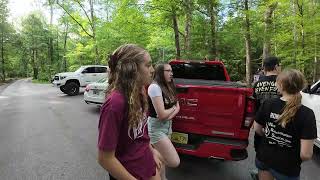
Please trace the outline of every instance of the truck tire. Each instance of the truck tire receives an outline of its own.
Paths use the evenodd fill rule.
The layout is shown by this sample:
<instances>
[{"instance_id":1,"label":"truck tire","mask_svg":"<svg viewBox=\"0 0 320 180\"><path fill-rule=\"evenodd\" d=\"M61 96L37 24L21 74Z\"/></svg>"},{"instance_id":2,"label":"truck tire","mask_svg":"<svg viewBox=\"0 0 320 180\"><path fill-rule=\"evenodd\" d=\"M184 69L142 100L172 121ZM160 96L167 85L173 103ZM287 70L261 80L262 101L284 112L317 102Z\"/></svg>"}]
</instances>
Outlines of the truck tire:
<instances>
[{"instance_id":1,"label":"truck tire","mask_svg":"<svg viewBox=\"0 0 320 180\"><path fill-rule=\"evenodd\" d=\"M67 94L70 96L74 96L79 94L79 85L75 82L70 82L65 85L66 93Z\"/></svg>"},{"instance_id":2,"label":"truck tire","mask_svg":"<svg viewBox=\"0 0 320 180\"><path fill-rule=\"evenodd\" d=\"M60 89L63 93L67 94L66 91L65 85L61 86L60 85Z\"/></svg>"}]
</instances>

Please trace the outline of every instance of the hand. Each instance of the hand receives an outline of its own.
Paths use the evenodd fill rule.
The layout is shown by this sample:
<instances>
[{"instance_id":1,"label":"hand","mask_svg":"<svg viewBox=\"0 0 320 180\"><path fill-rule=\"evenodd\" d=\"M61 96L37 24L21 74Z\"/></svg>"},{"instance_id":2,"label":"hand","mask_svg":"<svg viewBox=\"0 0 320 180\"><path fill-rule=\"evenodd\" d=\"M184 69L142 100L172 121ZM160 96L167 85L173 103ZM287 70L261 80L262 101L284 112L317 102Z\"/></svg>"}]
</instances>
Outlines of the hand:
<instances>
[{"instance_id":1,"label":"hand","mask_svg":"<svg viewBox=\"0 0 320 180\"><path fill-rule=\"evenodd\" d=\"M162 156L161 155L156 149L152 148L152 151L155 162L158 170L160 171L162 167L162 160L161 162Z\"/></svg>"},{"instance_id":2,"label":"hand","mask_svg":"<svg viewBox=\"0 0 320 180\"><path fill-rule=\"evenodd\" d=\"M180 110L180 106L178 100L176 104L177 110L178 113Z\"/></svg>"},{"instance_id":3,"label":"hand","mask_svg":"<svg viewBox=\"0 0 320 180\"><path fill-rule=\"evenodd\" d=\"M173 111L172 112L173 114L176 110L176 106L174 104L172 107Z\"/></svg>"}]
</instances>

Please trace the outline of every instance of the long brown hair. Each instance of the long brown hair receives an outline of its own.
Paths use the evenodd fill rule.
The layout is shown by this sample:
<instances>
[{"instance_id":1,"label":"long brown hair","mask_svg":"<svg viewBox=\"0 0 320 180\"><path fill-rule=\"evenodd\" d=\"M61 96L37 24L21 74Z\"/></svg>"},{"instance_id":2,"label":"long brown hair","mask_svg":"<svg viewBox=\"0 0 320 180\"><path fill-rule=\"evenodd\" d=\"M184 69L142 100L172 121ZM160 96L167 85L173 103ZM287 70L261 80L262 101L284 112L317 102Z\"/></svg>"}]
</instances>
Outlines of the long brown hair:
<instances>
[{"instance_id":1,"label":"long brown hair","mask_svg":"<svg viewBox=\"0 0 320 180\"><path fill-rule=\"evenodd\" d=\"M276 81L281 87L282 91L284 91L293 97L286 102L286 104L284 107L283 111L278 120L279 124L283 127L284 127L291 121L292 121L296 113L301 105L301 101L302 97L300 93L301 90L305 87L306 83L305 77L304 76L300 71L293 69L287 69L289 70L285 70L279 74Z\"/></svg>"},{"instance_id":2,"label":"long brown hair","mask_svg":"<svg viewBox=\"0 0 320 180\"><path fill-rule=\"evenodd\" d=\"M110 69L109 77L108 82L109 84L106 95L108 96L114 89L118 90L123 93L128 103L128 118L129 128L134 128L138 127L139 123L143 120L144 112L146 112L148 108L147 97L143 87L144 86L143 82L144 77L141 76L139 68L139 65L144 62L145 57L148 53L147 51L140 47L134 44L127 44L121 46L114 51L110 57L108 64Z\"/></svg>"},{"instance_id":3,"label":"long brown hair","mask_svg":"<svg viewBox=\"0 0 320 180\"><path fill-rule=\"evenodd\" d=\"M164 75L164 66L166 65L170 65L170 64L163 62L161 62L157 64L155 68L154 80L160 87L163 93L164 97L169 99L171 101L175 102L176 100L176 95L175 86L173 81L169 82L166 81Z\"/></svg>"}]
</instances>

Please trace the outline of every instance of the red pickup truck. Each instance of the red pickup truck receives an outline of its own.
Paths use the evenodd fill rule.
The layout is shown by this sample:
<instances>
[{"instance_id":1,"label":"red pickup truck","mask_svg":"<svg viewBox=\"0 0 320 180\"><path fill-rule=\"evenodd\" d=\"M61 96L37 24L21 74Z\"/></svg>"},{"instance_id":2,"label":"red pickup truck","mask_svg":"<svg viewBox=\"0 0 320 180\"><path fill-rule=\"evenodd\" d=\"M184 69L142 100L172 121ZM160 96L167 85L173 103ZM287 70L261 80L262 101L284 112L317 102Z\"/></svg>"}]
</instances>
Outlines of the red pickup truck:
<instances>
[{"instance_id":1,"label":"red pickup truck","mask_svg":"<svg viewBox=\"0 0 320 180\"><path fill-rule=\"evenodd\" d=\"M219 61L190 61L174 60L170 62L172 67L180 106L180 111L173 120L173 132L171 139L179 153L202 157L229 160L241 160L246 159L248 155L246 149L248 145L248 138L251 126L253 122L255 102L252 96L253 92L252 88L248 88L245 86L235 82L231 82L226 69L223 63Z\"/></svg>"}]
</instances>

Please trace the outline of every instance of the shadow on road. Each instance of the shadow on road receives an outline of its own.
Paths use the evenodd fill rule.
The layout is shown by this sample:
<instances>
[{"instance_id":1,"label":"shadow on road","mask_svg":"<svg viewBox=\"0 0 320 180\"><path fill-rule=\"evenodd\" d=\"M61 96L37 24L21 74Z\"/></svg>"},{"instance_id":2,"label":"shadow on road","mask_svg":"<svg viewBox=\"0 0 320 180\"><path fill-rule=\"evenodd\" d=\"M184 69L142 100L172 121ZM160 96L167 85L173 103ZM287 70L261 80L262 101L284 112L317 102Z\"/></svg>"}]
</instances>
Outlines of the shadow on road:
<instances>
[{"instance_id":1,"label":"shadow on road","mask_svg":"<svg viewBox=\"0 0 320 180\"><path fill-rule=\"evenodd\" d=\"M58 97L61 98L71 98L69 99L78 98L79 96L83 96L84 94L84 92L79 92L79 94L75 96L70 96L61 92L61 94L58 94Z\"/></svg>"},{"instance_id":2,"label":"shadow on road","mask_svg":"<svg viewBox=\"0 0 320 180\"><path fill-rule=\"evenodd\" d=\"M100 106L98 105L88 105L88 107L89 113L94 114L99 114L100 112Z\"/></svg>"},{"instance_id":3,"label":"shadow on road","mask_svg":"<svg viewBox=\"0 0 320 180\"><path fill-rule=\"evenodd\" d=\"M228 179L236 180L240 180L244 179L243 175L239 175L237 171L234 169L229 167L235 162L213 159L201 158L185 155L179 154L181 161L180 166L177 168L169 168L168 179L181 179L181 177L186 177L185 180L201 179L205 180L220 179L225 176L224 173L228 173ZM169 172L172 171L172 173Z\"/></svg>"}]
</instances>

